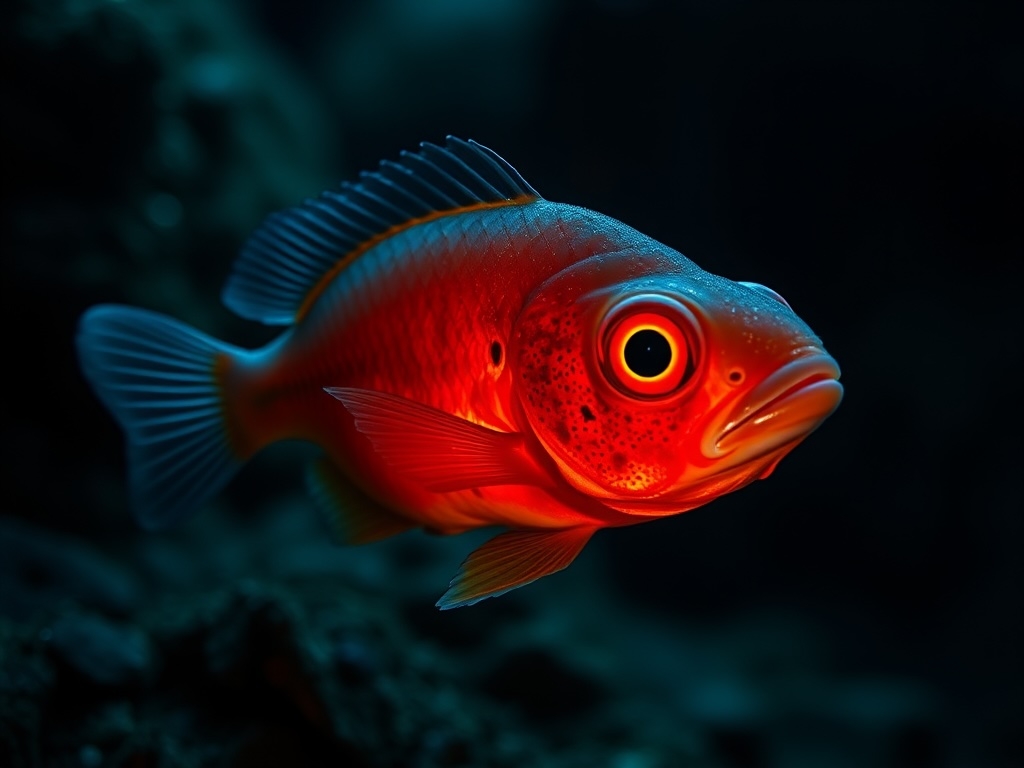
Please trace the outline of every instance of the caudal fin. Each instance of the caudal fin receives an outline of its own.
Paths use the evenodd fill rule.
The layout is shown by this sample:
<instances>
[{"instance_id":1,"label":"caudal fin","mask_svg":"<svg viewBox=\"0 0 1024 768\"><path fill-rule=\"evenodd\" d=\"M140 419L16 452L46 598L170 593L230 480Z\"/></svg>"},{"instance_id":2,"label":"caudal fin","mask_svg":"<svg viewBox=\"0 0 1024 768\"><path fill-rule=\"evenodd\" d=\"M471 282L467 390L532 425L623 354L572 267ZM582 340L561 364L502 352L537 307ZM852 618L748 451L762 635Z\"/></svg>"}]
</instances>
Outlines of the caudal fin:
<instances>
[{"instance_id":1,"label":"caudal fin","mask_svg":"<svg viewBox=\"0 0 1024 768\"><path fill-rule=\"evenodd\" d=\"M127 438L127 460L132 506L141 525L155 529L169 524L194 510L225 486L243 462L234 455L227 432L219 372L225 361L242 352L184 324L160 314L126 306L102 305L89 309L81 318L76 341L81 368L94 390L122 427Z\"/></svg>"}]
</instances>

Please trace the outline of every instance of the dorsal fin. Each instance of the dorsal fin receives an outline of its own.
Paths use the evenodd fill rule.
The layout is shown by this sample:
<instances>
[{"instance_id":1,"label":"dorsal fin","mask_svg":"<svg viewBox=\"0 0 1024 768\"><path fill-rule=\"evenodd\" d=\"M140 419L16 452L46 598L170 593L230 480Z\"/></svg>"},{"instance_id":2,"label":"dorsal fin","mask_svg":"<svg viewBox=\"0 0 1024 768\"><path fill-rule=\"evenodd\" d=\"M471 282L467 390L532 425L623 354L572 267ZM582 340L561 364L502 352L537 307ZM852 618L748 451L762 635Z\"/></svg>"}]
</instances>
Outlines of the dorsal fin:
<instances>
[{"instance_id":1,"label":"dorsal fin","mask_svg":"<svg viewBox=\"0 0 1024 768\"><path fill-rule=\"evenodd\" d=\"M226 306L241 316L273 326L296 322L329 279L373 244L414 224L467 208L514 204L541 197L512 166L491 150L475 142L448 136L444 147L424 142L417 153L403 152L398 162L382 161L377 171L362 173L358 183L342 183L339 191L326 191L298 206L271 214L246 242L221 295Z\"/></svg>"}]
</instances>

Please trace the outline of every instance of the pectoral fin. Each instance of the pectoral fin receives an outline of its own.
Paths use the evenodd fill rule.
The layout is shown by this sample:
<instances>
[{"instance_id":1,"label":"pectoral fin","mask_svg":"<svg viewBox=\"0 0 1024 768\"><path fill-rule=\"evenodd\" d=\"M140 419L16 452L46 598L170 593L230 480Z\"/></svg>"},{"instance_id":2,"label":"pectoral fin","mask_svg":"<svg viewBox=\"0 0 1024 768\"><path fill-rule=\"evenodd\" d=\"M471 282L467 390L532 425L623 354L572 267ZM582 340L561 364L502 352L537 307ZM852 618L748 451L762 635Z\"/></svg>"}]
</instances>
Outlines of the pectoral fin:
<instances>
[{"instance_id":1,"label":"pectoral fin","mask_svg":"<svg viewBox=\"0 0 1024 768\"><path fill-rule=\"evenodd\" d=\"M569 529L510 531L499 535L472 552L462 565L447 591L436 604L442 610L471 605L486 598L497 596L567 567L576 557L597 529L590 527L578 527Z\"/></svg>"},{"instance_id":2,"label":"pectoral fin","mask_svg":"<svg viewBox=\"0 0 1024 768\"><path fill-rule=\"evenodd\" d=\"M434 492L447 492L494 485L545 485L550 481L528 454L522 434L496 431L423 404L395 395L364 389L328 386L325 391L340 401L354 417L356 428L369 439L375 450L398 472Z\"/></svg>"}]
</instances>

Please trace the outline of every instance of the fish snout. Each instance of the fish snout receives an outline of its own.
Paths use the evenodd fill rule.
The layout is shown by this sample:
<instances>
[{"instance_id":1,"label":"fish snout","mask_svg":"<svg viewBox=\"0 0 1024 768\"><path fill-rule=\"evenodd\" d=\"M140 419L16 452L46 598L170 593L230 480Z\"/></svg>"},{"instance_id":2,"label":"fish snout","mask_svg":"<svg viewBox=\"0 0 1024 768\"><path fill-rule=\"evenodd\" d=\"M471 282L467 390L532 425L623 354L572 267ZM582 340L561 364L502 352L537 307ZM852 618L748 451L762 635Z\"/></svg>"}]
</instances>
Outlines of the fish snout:
<instances>
[{"instance_id":1,"label":"fish snout","mask_svg":"<svg viewBox=\"0 0 1024 768\"><path fill-rule=\"evenodd\" d=\"M715 458L732 455L730 463L739 463L765 455L788 444L794 445L813 431L838 407L843 395L843 387L839 382L840 370L834 359L818 347L807 347L805 353L779 368L750 390L705 433L702 451L707 458Z\"/></svg>"}]
</instances>

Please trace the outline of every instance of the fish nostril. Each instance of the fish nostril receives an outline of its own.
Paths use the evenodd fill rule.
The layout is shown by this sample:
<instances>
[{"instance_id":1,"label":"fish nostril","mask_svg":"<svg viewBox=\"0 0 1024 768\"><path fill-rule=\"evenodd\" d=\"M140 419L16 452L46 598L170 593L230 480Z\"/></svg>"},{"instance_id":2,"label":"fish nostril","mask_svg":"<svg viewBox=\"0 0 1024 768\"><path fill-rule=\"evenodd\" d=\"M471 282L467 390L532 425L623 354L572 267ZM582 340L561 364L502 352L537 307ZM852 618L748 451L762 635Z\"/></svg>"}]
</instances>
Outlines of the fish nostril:
<instances>
[{"instance_id":1,"label":"fish nostril","mask_svg":"<svg viewBox=\"0 0 1024 768\"><path fill-rule=\"evenodd\" d=\"M737 385L742 383L745 377L743 370L735 367L734 369L730 370L727 376L728 380L731 384Z\"/></svg>"}]
</instances>

